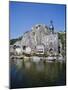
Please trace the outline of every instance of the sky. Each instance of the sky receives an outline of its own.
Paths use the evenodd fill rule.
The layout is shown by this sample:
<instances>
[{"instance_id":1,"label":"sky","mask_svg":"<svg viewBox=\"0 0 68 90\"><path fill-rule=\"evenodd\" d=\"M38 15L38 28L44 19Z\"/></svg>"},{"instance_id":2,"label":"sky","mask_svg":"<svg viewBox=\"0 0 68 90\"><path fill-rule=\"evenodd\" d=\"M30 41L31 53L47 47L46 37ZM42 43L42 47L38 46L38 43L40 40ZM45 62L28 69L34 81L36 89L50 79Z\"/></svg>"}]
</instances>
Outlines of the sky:
<instances>
[{"instance_id":1,"label":"sky","mask_svg":"<svg viewBox=\"0 0 68 90\"><path fill-rule=\"evenodd\" d=\"M9 16L10 22L9 20L10 24L10 39L14 38L18 38L18 37L23 35L26 31L30 31L33 26L37 24L44 24L49 26L50 24L50 20L54 21L53 22L53 23L55 30L55 31L59 32L57 31L65 31L65 14L66 16L65 11L66 6L65 5L55 4L46 4L36 3L32 3L18 2L10 1L9 8Z\"/></svg>"}]
</instances>

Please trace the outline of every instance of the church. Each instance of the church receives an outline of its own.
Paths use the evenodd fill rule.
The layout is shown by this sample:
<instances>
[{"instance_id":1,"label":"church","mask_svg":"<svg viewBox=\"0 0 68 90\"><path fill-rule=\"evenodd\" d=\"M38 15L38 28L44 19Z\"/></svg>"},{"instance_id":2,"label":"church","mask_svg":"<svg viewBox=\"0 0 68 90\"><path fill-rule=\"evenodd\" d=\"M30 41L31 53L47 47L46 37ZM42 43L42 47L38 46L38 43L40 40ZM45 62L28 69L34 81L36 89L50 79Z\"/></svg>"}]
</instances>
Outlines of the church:
<instances>
[{"instance_id":1,"label":"church","mask_svg":"<svg viewBox=\"0 0 68 90\"><path fill-rule=\"evenodd\" d=\"M24 35L23 35L21 40L16 42L14 45L16 45L20 46L20 47L23 53L24 52L25 52L28 47L31 49L31 52L36 52L34 53L41 54L47 53L51 54L49 53L54 54L56 55L61 52L62 48L62 46L61 42L58 38L58 34L59 33L55 32L54 28L53 21L50 21L50 25L49 26L42 24L38 24L33 26L30 31L25 32ZM15 44L18 43L20 44Z\"/></svg>"}]
</instances>

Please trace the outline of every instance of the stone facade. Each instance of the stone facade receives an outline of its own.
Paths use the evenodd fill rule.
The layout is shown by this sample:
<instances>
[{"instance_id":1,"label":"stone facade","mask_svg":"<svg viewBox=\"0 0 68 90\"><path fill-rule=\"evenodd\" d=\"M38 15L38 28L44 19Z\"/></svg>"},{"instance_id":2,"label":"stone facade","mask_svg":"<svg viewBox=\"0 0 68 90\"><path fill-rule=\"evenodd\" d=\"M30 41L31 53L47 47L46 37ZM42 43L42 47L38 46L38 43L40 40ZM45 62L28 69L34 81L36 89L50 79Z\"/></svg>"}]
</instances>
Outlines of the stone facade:
<instances>
[{"instance_id":1,"label":"stone facade","mask_svg":"<svg viewBox=\"0 0 68 90\"><path fill-rule=\"evenodd\" d=\"M62 49L61 45L62 46L60 41L59 43L58 34L57 32L54 32L54 28L53 25L48 27L48 26L40 24L36 24L38 25L33 26L31 30L32 31L25 32L23 36L21 41L16 42L15 44L15 46L17 42L19 44L18 42L20 42L20 44L19 46L21 46L22 50L24 46L32 48L30 49L35 51L37 46L40 45L44 45L44 52L49 52L58 53L58 47L61 47ZM61 46L59 46L59 45L60 45Z\"/></svg>"}]
</instances>

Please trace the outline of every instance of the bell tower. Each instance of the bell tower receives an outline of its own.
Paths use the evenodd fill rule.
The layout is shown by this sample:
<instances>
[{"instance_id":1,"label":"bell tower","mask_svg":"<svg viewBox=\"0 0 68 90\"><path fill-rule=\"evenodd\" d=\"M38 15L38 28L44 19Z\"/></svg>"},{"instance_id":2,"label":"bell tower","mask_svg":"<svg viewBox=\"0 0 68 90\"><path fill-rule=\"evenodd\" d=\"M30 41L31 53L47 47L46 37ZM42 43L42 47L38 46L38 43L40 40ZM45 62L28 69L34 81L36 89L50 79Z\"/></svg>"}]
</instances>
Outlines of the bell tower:
<instances>
[{"instance_id":1,"label":"bell tower","mask_svg":"<svg viewBox=\"0 0 68 90\"><path fill-rule=\"evenodd\" d=\"M54 29L53 22L51 19L49 28L52 34L53 32L54 34Z\"/></svg>"}]
</instances>

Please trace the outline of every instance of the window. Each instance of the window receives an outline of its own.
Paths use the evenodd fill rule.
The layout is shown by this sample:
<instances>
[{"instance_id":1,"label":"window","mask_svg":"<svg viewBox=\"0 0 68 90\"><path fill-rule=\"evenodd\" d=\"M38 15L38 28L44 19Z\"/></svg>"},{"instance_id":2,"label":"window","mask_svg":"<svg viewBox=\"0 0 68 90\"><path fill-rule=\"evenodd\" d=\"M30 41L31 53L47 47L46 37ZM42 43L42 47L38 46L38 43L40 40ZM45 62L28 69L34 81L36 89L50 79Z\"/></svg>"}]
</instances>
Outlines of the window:
<instances>
[{"instance_id":1,"label":"window","mask_svg":"<svg viewBox=\"0 0 68 90\"><path fill-rule=\"evenodd\" d=\"M51 47L49 51L53 51L53 49Z\"/></svg>"},{"instance_id":2,"label":"window","mask_svg":"<svg viewBox=\"0 0 68 90\"><path fill-rule=\"evenodd\" d=\"M38 26L36 26L36 29L38 29Z\"/></svg>"},{"instance_id":3,"label":"window","mask_svg":"<svg viewBox=\"0 0 68 90\"><path fill-rule=\"evenodd\" d=\"M23 46L23 50L27 49L26 48L26 46Z\"/></svg>"},{"instance_id":4,"label":"window","mask_svg":"<svg viewBox=\"0 0 68 90\"><path fill-rule=\"evenodd\" d=\"M15 46L14 44L13 49L16 49L16 45Z\"/></svg>"},{"instance_id":5,"label":"window","mask_svg":"<svg viewBox=\"0 0 68 90\"><path fill-rule=\"evenodd\" d=\"M36 29L38 29L42 26L40 25L38 25L37 24Z\"/></svg>"},{"instance_id":6,"label":"window","mask_svg":"<svg viewBox=\"0 0 68 90\"><path fill-rule=\"evenodd\" d=\"M41 25L38 25L38 27L41 27Z\"/></svg>"},{"instance_id":7,"label":"window","mask_svg":"<svg viewBox=\"0 0 68 90\"><path fill-rule=\"evenodd\" d=\"M20 46L16 46L16 48L20 48Z\"/></svg>"}]
</instances>

